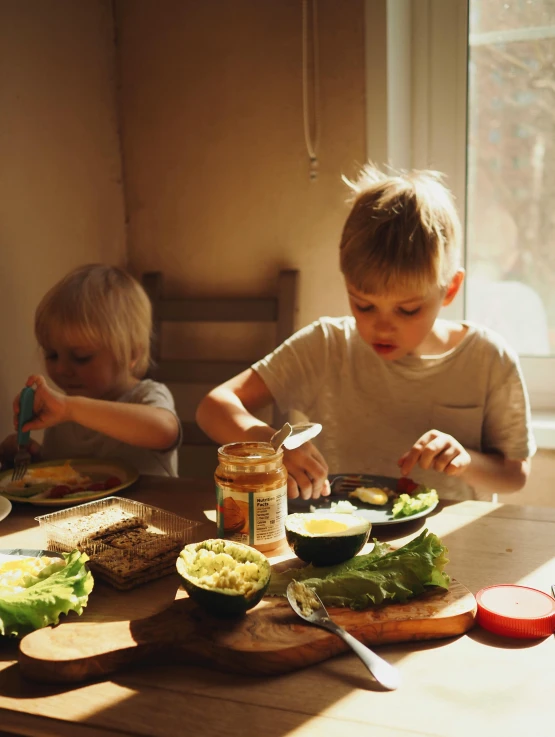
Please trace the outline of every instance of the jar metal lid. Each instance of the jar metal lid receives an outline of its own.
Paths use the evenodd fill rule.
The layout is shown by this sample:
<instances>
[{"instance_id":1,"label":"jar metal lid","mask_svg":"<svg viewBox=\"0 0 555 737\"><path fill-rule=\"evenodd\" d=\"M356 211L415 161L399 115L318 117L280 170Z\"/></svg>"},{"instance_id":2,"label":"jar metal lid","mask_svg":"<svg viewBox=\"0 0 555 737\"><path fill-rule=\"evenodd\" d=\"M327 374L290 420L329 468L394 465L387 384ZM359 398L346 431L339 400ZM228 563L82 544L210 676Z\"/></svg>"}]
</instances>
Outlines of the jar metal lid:
<instances>
[{"instance_id":1,"label":"jar metal lid","mask_svg":"<svg viewBox=\"0 0 555 737\"><path fill-rule=\"evenodd\" d=\"M500 584L481 589L476 595L477 607L476 622L484 628L496 634L518 638L538 638L547 637L555 632L555 599L540 590L524 586L509 584Z\"/></svg>"}]
</instances>

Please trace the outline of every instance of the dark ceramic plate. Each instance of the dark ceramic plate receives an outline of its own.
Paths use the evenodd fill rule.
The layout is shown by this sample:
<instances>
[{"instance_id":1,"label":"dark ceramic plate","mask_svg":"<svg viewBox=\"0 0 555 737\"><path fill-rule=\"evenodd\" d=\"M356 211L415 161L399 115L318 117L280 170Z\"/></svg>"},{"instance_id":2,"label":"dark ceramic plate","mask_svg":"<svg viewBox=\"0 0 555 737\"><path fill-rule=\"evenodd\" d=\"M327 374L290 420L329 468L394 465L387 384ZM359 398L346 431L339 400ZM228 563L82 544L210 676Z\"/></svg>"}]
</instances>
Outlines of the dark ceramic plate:
<instances>
[{"instance_id":1,"label":"dark ceramic plate","mask_svg":"<svg viewBox=\"0 0 555 737\"><path fill-rule=\"evenodd\" d=\"M303 512L309 512L311 506L316 510L330 510L333 503L342 500L347 500L356 507L356 514L368 520L374 525L385 525L398 524L427 516L436 508L437 502L425 509L408 516L394 518L392 513L393 499L383 506L366 504L357 499L348 497L348 492L358 486L373 487L392 490L396 489L398 479L384 476L364 474L334 474L329 477L332 492L330 496L317 499L303 500L299 498L288 500L288 513Z\"/></svg>"}]
</instances>

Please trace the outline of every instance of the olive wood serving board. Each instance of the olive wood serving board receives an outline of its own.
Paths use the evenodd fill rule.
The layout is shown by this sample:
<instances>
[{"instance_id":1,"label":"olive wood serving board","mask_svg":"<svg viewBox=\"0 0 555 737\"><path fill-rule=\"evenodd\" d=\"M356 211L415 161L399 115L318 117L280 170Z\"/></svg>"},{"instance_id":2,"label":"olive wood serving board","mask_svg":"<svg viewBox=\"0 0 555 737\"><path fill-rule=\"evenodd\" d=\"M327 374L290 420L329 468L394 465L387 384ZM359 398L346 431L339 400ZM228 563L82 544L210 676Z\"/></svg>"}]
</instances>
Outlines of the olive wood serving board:
<instances>
[{"instance_id":1,"label":"olive wood serving board","mask_svg":"<svg viewBox=\"0 0 555 737\"><path fill-rule=\"evenodd\" d=\"M188 597L177 599L165 610L147 618L126 621L67 623L38 630L24 637L20 643L19 663L25 677L44 682L76 682L103 677L126 667L148 663L173 662L204 665L248 674L277 674L297 670L329 658L349 649L343 640L325 630L303 622L292 610L284 598L266 598L243 617L228 619L215 618L196 606ZM329 608L330 617L367 645L445 638L460 635L473 626L476 609L475 598L467 588L453 580L448 590L436 589L405 604L394 604L358 612L343 608Z\"/></svg>"}]
</instances>

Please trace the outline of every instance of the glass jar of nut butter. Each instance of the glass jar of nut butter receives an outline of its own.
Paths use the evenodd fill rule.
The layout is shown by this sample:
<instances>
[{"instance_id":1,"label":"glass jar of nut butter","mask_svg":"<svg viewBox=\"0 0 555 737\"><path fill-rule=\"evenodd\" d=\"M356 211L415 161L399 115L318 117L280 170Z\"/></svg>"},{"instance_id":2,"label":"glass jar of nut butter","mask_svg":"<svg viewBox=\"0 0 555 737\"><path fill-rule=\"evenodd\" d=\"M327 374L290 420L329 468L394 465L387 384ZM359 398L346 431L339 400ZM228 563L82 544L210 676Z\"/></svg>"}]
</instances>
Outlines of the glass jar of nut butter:
<instances>
[{"instance_id":1,"label":"glass jar of nut butter","mask_svg":"<svg viewBox=\"0 0 555 737\"><path fill-rule=\"evenodd\" d=\"M288 474L283 462L283 451L274 449L269 442L239 442L224 445L218 449L219 464L215 472L218 536L249 545L261 551L268 551L278 547L285 538L285 518L287 514L287 482Z\"/></svg>"}]
</instances>

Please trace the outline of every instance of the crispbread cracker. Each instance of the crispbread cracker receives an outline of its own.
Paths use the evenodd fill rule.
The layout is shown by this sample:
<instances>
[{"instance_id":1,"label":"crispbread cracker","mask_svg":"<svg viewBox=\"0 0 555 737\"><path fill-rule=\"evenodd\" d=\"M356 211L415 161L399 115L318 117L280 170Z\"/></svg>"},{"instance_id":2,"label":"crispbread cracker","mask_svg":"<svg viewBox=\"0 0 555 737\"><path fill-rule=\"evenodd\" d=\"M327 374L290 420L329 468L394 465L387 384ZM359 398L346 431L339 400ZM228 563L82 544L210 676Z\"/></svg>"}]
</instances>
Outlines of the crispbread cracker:
<instances>
[{"instance_id":1,"label":"crispbread cracker","mask_svg":"<svg viewBox=\"0 0 555 737\"><path fill-rule=\"evenodd\" d=\"M79 507L70 513L51 515L50 544L55 544L56 549L70 550L76 547L89 555L89 567L95 576L122 590L130 589L145 582L165 576L175 571L175 565L179 552L187 541L191 531L198 523L178 517L166 511L128 500L113 499L83 505L82 512Z\"/></svg>"},{"instance_id":2,"label":"crispbread cracker","mask_svg":"<svg viewBox=\"0 0 555 737\"><path fill-rule=\"evenodd\" d=\"M154 551L154 554L161 553L176 547L179 543L167 535L160 531L154 532L149 528L133 528L102 537L101 542L112 547L120 549L135 549L139 555L144 555L146 551Z\"/></svg>"},{"instance_id":3,"label":"crispbread cracker","mask_svg":"<svg viewBox=\"0 0 555 737\"><path fill-rule=\"evenodd\" d=\"M176 560L179 550L179 546L174 545L173 548L165 551L161 554L146 556L141 556L126 550L104 550L95 554L91 560L94 565L105 570L111 575L118 577L127 578L136 574L155 567L164 564L169 560Z\"/></svg>"},{"instance_id":4,"label":"crispbread cracker","mask_svg":"<svg viewBox=\"0 0 555 737\"><path fill-rule=\"evenodd\" d=\"M137 528L147 528L147 522L130 513L118 508L111 507L76 519L69 519L57 523L56 527L67 534L75 537L79 540L96 539L123 530Z\"/></svg>"},{"instance_id":5,"label":"crispbread cracker","mask_svg":"<svg viewBox=\"0 0 555 737\"><path fill-rule=\"evenodd\" d=\"M119 590L128 590L145 583L168 575L176 571L175 561L173 559L163 566L159 566L153 569L149 569L132 577L124 578L113 576L107 573L106 570L98 571L99 576L108 583Z\"/></svg>"}]
</instances>

